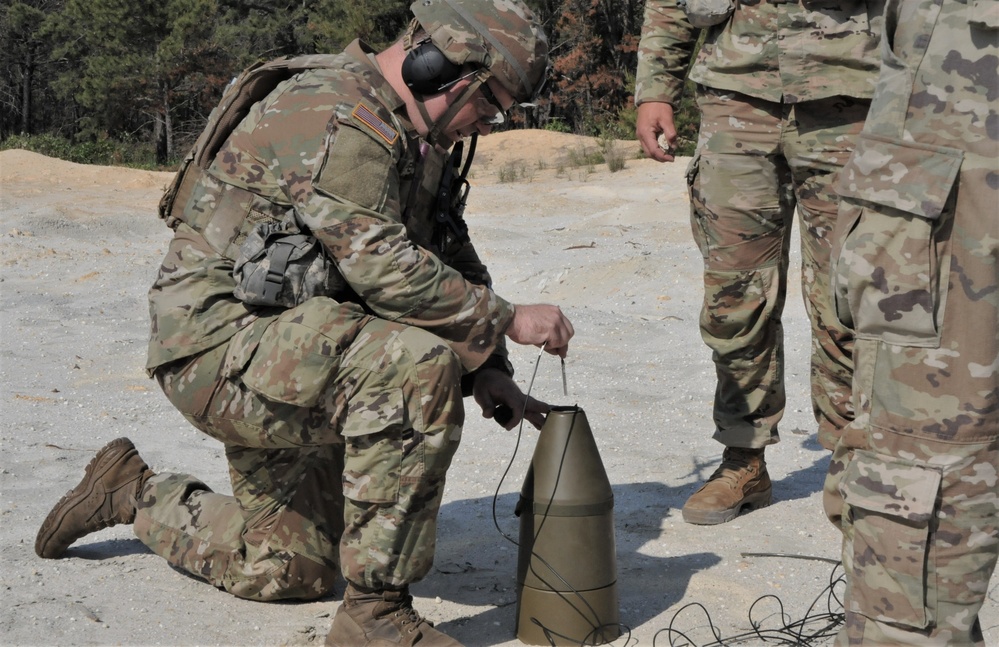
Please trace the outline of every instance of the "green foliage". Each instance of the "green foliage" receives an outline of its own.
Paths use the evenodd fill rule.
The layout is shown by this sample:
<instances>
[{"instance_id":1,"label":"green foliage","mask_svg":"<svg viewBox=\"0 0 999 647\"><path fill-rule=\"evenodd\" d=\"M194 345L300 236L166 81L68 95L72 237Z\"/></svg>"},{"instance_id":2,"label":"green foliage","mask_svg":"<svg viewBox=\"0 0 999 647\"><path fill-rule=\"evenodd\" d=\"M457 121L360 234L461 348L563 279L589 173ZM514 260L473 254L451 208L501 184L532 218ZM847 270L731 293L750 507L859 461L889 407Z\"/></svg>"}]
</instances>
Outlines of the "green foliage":
<instances>
[{"instance_id":1,"label":"green foliage","mask_svg":"<svg viewBox=\"0 0 999 647\"><path fill-rule=\"evenodd\" d=\"M573 168L588 167L592 167L605 161L604 153L598 148L593 148L589 146L581 145L567 150L568 165Z\"/></svg>"},{"instance_id":2,"label":"green foliage","mask_svg":"<svg viewBox=\"0 0 999 647\"><path fill-rule=\"evenodd\" d=\"M145 133L162 163L173 153L173 137L177 125L202 117L207 109L199 100L206 85L216 86L228 78L229 59L223 52L215 27L221 11L216 0L66 0L61 8L47 17L42 32L58 45L51 56L60 65L51 83L61 101L76 105L79 116L70 135L75 140L98 140L106 136L128 140L133 133ZM207 75L200 70L222 70L222 78Z\"/></svg>"},{"instance_id":3,"label":"green foliage","mask_svg":"<svg viewBox=\"0 0 999 647\"><path fill-rule=\"evenodd\" d=\"M158 168L153 161L153 152L147 143L127 142L106 139L73 143L69 139L53 134L29 135L20 134L8 137L0 143L0 150L17 149L27 150L51 157L82 164L117 165L153 169Z\"/></svg>"},{"instance_id":4,"label":"green foliage","mask_svg":"<svg viewBox=\"0 0 999 647\"><path fill-rule=\"evenodd\" d=\"M557 118L553 118L545 124L543 129L551 132L570 133L571 131L570 127L565 122Z\"/></svg>"},{"instance_id":5,"label":"green foliage","mask_svg":"<svg viewBox=\"0 0 999 647\"><path fill-rule=\"evenodd\" d=\"M617 139L634 139L636 130L637 116L637 109L631 101L618 112L616 121L613 125L613 133Z\"/></svg>"},{"instance_id":6,"label":"green foliage","mask_svg":"<svg viewBox=\"0 0 999 647\"><path fill-rule=\"evenodd\" d=\"M57 106L49 110L42 109L52 103L53 94L49 85L51 78L51 66L49 62L52 44L40 30L46 16L60 4L61 0L6 0L0 3L0 89L0 138L12 132L25 132L58 127L64 114Z\"/></svg>"},{"instance_id":7,"label":"green foliage","mask_svg":"<svg viewBox=\"0 0 999 647\"><path fill-rule=\"evenodd\" d=\"M529 169L526 163L522 160L513 160L504 164L498 171L497 176L500 183L511 183L519 180L532 181L535 175L533 170Z\"/></svg>"},{"instance_id":8,"label":"green foliage","mask_svg":"<svg viewBox=\"0 0 999 647\"><path fill-rule=\"evenodd\" d=\"M551 46L553 75L547 100L548 117L557 117L566 123L574 133L598 135L616 122L618 111L628 102L633 91L633 71L637 65L637 45L644 5L643 0L621 0L614 2L599 0L533 0L532 4L546 25Z\"/></svg>"},{"instance_id":9,"label":"green foliage","mask_svg":"<svg viewBox=\"0 0 999 647\"><path fill-rule=\"evenodd\" d=\"M280 56L339 51L358 36L379 50L395 40L410 21L409 0L0 0L0 140L19 133L57 135L71 148L74 158L128 158L130 154L107 152L108 141L122 141L122 151L140 145L162 166L182 155L198 135L227 82L251 63ZM635 114L633 100L636 57L644 0L527 0L544 24L551 44L553 76L535 108L515 111L510 128L529 127L615 139L634 138ZM676 115L681 153L690 153L696 139L697 111L690 92Z\"/></svg>"},{"instance_id":10,"label":"green foliage","mask_svg":"<svg viewBox=\"0 0 999 647\"><path fill-rule=\"evenodd\" d=\"M333 53L338 52L356 38L360 38L374 48L380 49L395 41L409 23L410 16L408 8L409 3L396 0L354 0L347 2L340 0L323 0L317 3L308 23L308 32L313 35L315 51Z\"/></svg>"},{"instance_id":11,"label":"green foliage","mask_svg":"<svg viewBox=\"0 0 999 647\"><path fill-rule=\"evenodd\" d=\"M679 107L674 115L674 122L678 135L676 147L677 154L683 156L692 156L695 151L699 128L700 117L694 96L695 96L694 83L688 82Z\"/></svg>"},{"instance_id":12,"label":"green foliage","mask_svg":"<svg viewBox=\"0 0 999 647\"><path fill-rule=\"evenodd\" d=\"M626 166L625 154L617 144L616 138L611 133L604 133L599 140L599 144L603 157L607 164L609 170L613 173L624 169Z\"/></svg>"}]
</instances>

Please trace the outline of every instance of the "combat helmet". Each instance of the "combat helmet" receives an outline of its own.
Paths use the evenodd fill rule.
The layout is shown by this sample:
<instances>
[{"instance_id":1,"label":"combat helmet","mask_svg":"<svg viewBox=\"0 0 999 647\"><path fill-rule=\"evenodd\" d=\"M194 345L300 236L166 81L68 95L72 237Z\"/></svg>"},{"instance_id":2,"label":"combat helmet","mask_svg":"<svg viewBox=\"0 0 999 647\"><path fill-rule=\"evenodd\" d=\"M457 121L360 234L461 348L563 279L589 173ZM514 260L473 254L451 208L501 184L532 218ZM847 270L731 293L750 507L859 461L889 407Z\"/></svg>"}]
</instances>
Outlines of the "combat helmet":
<instances>
[{"instance_id":1,"label":"combat helmet","mask_svg":"<svg viewBox=\"0 0 999 647\"><path fill-rule=\"evenodd\" d=\"M431 41L449 61L459 67L465 65L485 69L521 104L533 102L546 81L548 66L548 43L544 32L533 12L519 0L418 0L411 5L412 13Z\"/></svg>"}]
</instances>

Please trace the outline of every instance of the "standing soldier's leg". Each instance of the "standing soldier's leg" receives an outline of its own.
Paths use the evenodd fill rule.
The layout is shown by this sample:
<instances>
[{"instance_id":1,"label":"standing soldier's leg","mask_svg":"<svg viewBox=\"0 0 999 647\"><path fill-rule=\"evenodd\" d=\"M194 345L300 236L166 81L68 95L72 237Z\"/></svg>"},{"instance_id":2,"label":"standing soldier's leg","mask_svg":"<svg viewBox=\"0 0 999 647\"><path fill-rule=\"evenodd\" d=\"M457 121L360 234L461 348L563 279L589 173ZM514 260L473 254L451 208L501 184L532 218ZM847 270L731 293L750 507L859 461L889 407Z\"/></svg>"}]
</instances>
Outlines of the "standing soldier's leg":
<instances>
[{"instance_id":1,"label":"standing soldier's leg","mask_svg":"<svg viewBox=\"0 0 999 647\"><path fill-rule=\"evenodd\" d=\"M811 326L811 387L813 411L818 425L818 441L827 449L833 449L843 429L853 418L852 397L852 331L840 323L833 305L830 283L830 251L837 220L839 199L834 186L840 171L851 153L867 113L869 101L839 97L794 104L785 137L785 155L791 169L800 220L801 252L802 260L801 283L805 306Z\"/></svg>"},{"instance_id":2,"label":"standing soldier's leg","mask_svg":"<svg viewBox=\"0 0 999 647\"><path fill-rule=\"evenodd\" d=\"M984 645L979 616L999 554L999 339L995 333L999 326L999 238L992 213L999 197L986 169L961 170L959 187L950 196L957 201L934 221L881 205L843 205L855 223L843 244L835 279L840 297L848 297L856 332L854 402L858 412L837 445L827 478L824 503L828 517L844 532L843 560L848 579L846 595L846 627L837 638L840 645Z\"/></svg>"},{"instance_id":3,"label":"standing soldier's leg","mask_svg":"<svg viewBox=\"0 0 999 647\"><path fill-rule=\"evenodd\" d=\"M726 447L721 466L682 508L685 521L709 525L730 520L744 509L769 505L772 490L763 457L763 448L778 441L777 426L785 407L781 314L785 298L789 234L794 205L789 187L790 176L779 148L784 106L744 96L701 88L698 101L702 116L698 150L688 174L692 205L692 229L704 260L704 300L700 321L702 337L712 351L718 379L714 407L715 438Z\"/></svg>"}]
</instances>

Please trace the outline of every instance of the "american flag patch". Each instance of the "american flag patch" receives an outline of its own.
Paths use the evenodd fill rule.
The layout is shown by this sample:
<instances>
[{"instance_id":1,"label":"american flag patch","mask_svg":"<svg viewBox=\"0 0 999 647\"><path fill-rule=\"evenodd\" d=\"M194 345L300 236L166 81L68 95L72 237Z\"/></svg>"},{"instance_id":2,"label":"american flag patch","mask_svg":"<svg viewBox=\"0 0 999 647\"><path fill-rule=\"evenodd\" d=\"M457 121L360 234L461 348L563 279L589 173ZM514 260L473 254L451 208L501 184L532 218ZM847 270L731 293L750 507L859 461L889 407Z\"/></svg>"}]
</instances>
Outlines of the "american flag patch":
<instances>
[{"instance_id":1,"label":"american flag patch","mask_svg":"<svg viewBox=\"0 0 999 647\"><path fill-rule=\"evenodd\" d=\"M364 104L358 103L351 115L372 129L390 145L394 144L398 136L398 132L375 114Z\"/></svg>"}]
</instances>

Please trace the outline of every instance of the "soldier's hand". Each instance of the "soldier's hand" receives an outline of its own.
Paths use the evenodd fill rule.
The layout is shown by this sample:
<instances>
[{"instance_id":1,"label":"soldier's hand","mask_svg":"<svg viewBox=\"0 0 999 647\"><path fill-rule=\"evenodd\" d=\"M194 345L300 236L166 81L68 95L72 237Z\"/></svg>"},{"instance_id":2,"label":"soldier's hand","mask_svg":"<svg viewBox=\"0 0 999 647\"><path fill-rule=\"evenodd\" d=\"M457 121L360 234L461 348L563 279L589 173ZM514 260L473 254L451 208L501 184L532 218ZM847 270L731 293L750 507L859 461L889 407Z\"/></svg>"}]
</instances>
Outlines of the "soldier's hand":
<instances>
[{"instance_id":1,"label":"soldier's hand","mask_svg":"<svg viewBox=\"0 0 999 647\"><path fill-rule=\"evenodd\" d=\"M673 108L670 104L662 102L646 102L638 106L636 126L636 136L640 143L643 150L647 156L660 162L674 161L674 147L677 137L677 133L675 128Z\"/></svg>"},{"instance_id":2,"label":"soldier's hand","mask_svg":"<svg viewBox=\"0 0 999 647\"><path fill-rule=\"evenodd\" d=\"M514 317L505 334L514 342L523 345L544 346L544 351L564 358L567 353L569 341L574 334L573 326L557 305L542 304L522 305L517 304Z\"/></svg>"},{"instance_id":3,"label":"soldier's hand","mask_svg":"<svg viewBox=\"0 0 999 647\"><path fill-rule=\"evenodd\" d=\"M492 419L509 431L518 426L523 418L539 430L544 424L545 416L550 409L549 405L524 394L510 376L496 369L485 369L477 373L473 388L473 397L482 410L483 418Z\"/></svg>"}]
</instances>

